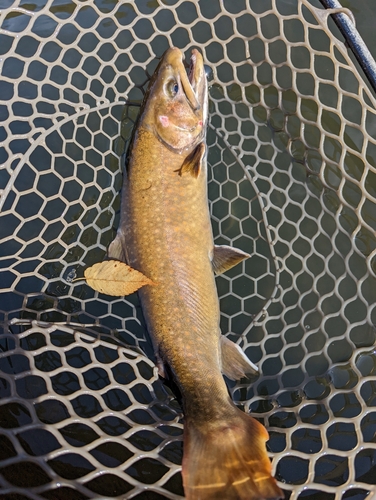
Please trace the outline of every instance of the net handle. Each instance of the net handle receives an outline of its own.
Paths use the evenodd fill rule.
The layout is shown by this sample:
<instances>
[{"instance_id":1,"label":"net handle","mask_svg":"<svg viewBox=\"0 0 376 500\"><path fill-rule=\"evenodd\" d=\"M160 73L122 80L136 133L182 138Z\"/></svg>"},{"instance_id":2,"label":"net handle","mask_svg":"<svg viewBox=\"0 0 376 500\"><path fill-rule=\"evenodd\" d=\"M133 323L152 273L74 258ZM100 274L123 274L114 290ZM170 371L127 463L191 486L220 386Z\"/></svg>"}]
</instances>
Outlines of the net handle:
<instances>
[{"instance_id":1,"label":"net handle","mask_svg":"<svg viewBox=\"0 0 376 500\"><path fill-rule=\"evenodd\" d=\"M320 0L323 6L327 9L332 9L338 12L331 14L334 21L341 32L352 51L355 57L362 68L367 78L375 93L376 93L376 63L357 30L355 24L348 14L344 12L346 9L336 0Z\"/></svg>"}]
</instances>

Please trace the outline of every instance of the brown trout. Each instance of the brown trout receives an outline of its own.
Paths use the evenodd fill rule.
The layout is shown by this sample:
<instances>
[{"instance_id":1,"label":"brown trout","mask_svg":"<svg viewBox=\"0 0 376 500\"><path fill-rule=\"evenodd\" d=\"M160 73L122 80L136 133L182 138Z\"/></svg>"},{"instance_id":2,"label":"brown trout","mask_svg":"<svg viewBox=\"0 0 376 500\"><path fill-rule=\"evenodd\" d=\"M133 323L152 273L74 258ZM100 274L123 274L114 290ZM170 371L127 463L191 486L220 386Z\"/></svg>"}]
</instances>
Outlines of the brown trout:
<instances>
[{"instance_id":1,"label":"brown trout","mask_svg":"<svg viewBox=\"0 0 376 500\"><path fill-rule=\"evenodd\" d=\"M185 418L182 474L186 498L190 500L277 499L284 497L271 474L271 465L264 446L269 434L260 423L236 407L230 397L222 373L235 380L255 372L256 368L238 346L222 335L219 328L220 314L214 274L223 272L249 256L245 253L229 246L214 246L208 208L205 135L208 115L207 85L202 56L196 49L192 51L190 70L186 74L181 51L171 47L162 58L149 85L132 141L128 163L124 176L120 225L115 239L108 248L108 257L123 261L152 280L157 285L140 288L139 295L148 330L153 340L160 375L165 376L164 368L167 363L181 392Z\"/></svg>"}]
</instances>

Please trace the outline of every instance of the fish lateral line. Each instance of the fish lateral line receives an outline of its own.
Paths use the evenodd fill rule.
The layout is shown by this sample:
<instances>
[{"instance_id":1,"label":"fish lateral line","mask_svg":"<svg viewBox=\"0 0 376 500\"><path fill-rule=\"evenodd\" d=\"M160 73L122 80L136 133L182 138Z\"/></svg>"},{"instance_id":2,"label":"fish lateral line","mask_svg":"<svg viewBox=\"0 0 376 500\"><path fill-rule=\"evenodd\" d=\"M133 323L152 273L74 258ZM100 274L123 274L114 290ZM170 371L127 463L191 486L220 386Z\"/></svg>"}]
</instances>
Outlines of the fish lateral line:
<instances>
[{"instance_id":1,"label":"fish lateral line","mask_svg":"<svg viewBox=\"0 0 376 500\"><path fill-rule=\"evenodd\" d=\"M108 248L108 257L122 260L159 280L159 288L144 286L139 295L147 329L152 341L159 376L167 376L164 383L171 388L174 381L181 394L181 402L184 413L184 434L182 475L186 500L261 500L282 498L283 494L272 475L271 463L265 446L268 436L266 428L256 420L236 407L232 400L223 375L234 380L257 375L257 366L250 361L240 347L221 334L219 301L214 275L227 271L251 255L230 246L215 246L211 228L207 194L206 169L206 132L208 120L208 91L202 55L194 48L188 76L183 63L183 53L173 46L163 56L149 84L128 153L127 181L123 185L121 216L117 236ZM148 186L147 181L153 182L155 188L147 193L140 192L139 186Z\"/></svg>"}]
</instances>

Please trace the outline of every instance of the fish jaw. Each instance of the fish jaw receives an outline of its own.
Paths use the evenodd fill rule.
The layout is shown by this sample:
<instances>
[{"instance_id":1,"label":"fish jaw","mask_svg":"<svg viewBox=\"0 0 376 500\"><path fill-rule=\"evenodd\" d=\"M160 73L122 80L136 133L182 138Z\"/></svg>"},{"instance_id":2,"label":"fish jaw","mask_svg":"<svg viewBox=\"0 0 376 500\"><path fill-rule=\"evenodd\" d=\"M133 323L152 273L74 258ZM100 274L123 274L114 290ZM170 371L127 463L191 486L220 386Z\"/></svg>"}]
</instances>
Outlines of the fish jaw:
<instances>
[{"instance_id":1,"label":"fish jaw","mask_svg":"<svg viewBox=\"0 0 376 500\"><path fill-rule=\"evenodd\" d=\"M202 55L195 48L192 52L189 74L187 75L183 60L183 55L180 49L174 47L167 50L163 56L151 81L145 98L145 102L141 116L140 127L151 130L158 140L171 150L179 154L188 155L205 137L208 111L207 94L207 84Z\"/></svg>"}]
</instances>

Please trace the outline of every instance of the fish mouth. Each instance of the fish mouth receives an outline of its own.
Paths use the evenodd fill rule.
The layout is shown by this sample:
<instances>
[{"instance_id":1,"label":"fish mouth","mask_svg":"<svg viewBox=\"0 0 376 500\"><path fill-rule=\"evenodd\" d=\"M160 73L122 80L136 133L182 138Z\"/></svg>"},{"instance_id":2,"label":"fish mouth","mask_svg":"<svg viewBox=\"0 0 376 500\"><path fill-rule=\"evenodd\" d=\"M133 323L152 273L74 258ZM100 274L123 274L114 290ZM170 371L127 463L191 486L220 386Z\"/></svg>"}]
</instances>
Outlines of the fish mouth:
<instances>
[{"instance_id":1,"label":"fish mouth","mask_svg":"<svg viewBox=\"0 0 376 500\"><path fill-rule=\"evenodd\" d=\"M199 82L202 77L203 68L203 64L200 65L198 61L202 62L202 57L200 53L195 49L193 49L190 60L189 68L187 73L188 79L192 89L198 99L197 91Z\"/></svg>"},{"instance_id":2,"label":"fish mouth","mask_svg":"<svg viewBox=\"0 0 376 500\"><path fill-rule=\"evenodd\" d=\"M195 111L201 108L201 104L205 102L205 94L207 90L207 83L203 60L201 53L197 49L193 49L191 55L190 62L187 74L187 78L193 93L194 93L196 99L196 103L191 103L193 111ZM182 83L187 96L186 88L184 86L183 81Z\"/></svg>"},{"instance_id":3,"label":"fish mouth","mask_svg":"<svg viewBox=\"0 0 376 500\"><path fill-rule=\"evenodd\" d=\"M186 71L183 60L183 54L181 50L173 46L166 54L167 62L174 68L176 68L177 72L179 86L184 94L190 106L194 112L200 110L205 99L206 85L206 78L202 55L197 49L193 49L191 55L188 71Z\"/></svg>"}]
</instances>

